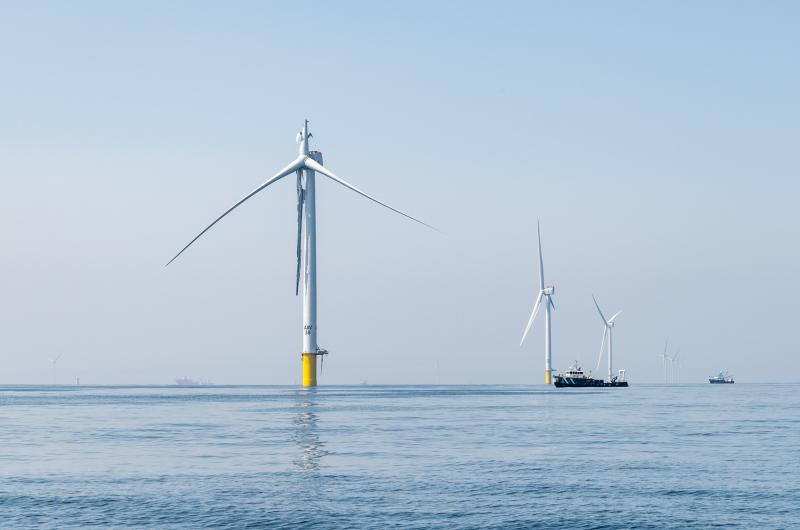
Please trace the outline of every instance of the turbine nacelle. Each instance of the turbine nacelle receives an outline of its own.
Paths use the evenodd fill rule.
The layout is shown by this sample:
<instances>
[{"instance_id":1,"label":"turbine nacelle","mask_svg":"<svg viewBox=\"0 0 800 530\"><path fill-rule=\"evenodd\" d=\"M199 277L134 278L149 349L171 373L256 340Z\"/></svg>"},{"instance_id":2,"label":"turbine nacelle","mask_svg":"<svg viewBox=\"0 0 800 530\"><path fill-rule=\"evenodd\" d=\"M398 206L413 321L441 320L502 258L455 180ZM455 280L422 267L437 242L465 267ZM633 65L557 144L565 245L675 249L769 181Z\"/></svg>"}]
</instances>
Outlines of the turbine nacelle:
<instances>
[{"instance_id":1,"label":"turbine nacelle","mask_svg":"<svg viewBox=\"0 0 800 530\"><path fill-rule=\"evenodd\" d=\"M552 296L554 293L554 286L548 286L541 290L543 295L548 296Z\"/></svg>"},{"instance_id":2,"label":"turbine nacelle","mask_svg":"<svg viewBox=\"0 0 800 530\"><path fill-rule=\"evenodd\" d=\"M621 314L622 311L620 311L617 313L609 319L606 323L606 324L609 328L613 328L615 325L615 320L619 314Z\"/></svg>"}]
</instances>

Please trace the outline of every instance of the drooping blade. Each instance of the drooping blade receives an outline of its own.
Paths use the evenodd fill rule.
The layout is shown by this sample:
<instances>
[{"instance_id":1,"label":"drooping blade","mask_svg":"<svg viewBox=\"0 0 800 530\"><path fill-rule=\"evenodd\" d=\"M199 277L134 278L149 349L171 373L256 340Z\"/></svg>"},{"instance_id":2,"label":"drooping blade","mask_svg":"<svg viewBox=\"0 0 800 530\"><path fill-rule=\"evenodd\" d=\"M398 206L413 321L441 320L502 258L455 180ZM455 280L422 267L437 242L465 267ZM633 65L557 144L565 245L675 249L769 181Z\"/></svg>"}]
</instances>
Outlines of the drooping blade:
<instances>
[{"instance_id":1,"label":"drooping blade","mask_svg":"<svg viewBox=\"0 0 800 530\"><path fill-rule=\"evenodd\" d=\"M602 356L606 340L606 337L609 329L608 326L604 326L604 330L603 335L601 342L601 346L599 355L597 363L596 370L599 369L599 366L602 359Z\"/></svg>"},{"instance_id":2,"label":"drooping blade","mask_svg":"<svg viewBox=\"0 0 800 530\"><path fill-rule=\"evenodd\" d=\"M608 322L611 323L613 323L616 318L623 312L621 311L619 311L610 318Z\"/></svg>"},{"instance_id":3,"label":"drooping blade","mask_svg":"<svg viewBox=\"0 0 800 530\"><path fill-rule=\"evenodd\" d=\"M297 247L296 251L297 255L296 278L296 295L299 295L299 288L302 251L301 241L302 237L302 226L304 202L304 191L301 180L301 173L298 169L297 174L297 195L298 199L297 210Z\"/></svg>"},{"instance_id":4,"label":"drooping blade","mask_svg":"<svg viewBox=\"0 0 800 530\"><path fill-rule=\"evenodd\" d=\"M540 289L543 290L545 286L544 281L543 262L541 244L541 238L539 222L537 219L537 228L538 246L539 268Z\"/></svg>"},{"instance_id":5,"label":"drooping blade","mask_svg":"<svg viewBox=\"0 0 800 530\"><path fill-rule=\"evenodd\" d=\"M542 291L540 291L535 303L530 317L526 327L523 334L520 344L521 347L534 321L540 307L540 304L543 296Z\"/></svg>"},{"instance_id":6,"label":"drooping blade","mask_svg":"<svg viewBox=\"0 0 800 530\"><path fill-rule=\"evenodd\" d=\"M439 231L436 228L386 204L367 194L334 174L329 170L311 158L307 158L305 161L305 166L310 169L320 173L335 181L368 199L414 221L434 230Z\"/></svg>"},{"instance_id":7,"label":"drooping blade","mask_svg":"<svg viewBox=\"0 0 800 530\"><path fill-rule=\"evenodd\" d=\"M303 157L299 157L274 176L266 181L239 201L221 215L196 236L178 253L164 266L168 266L197 240L219 221L247 200L275 182L303 167Z\"/></svg>"},{"instance_id":8,"label":"drooping blade","mask_svg":"<svg viewBox=\"0 0 800 530\"><path fill-rule=\"evenodd\" d=\"M596 307L604 323L607 324L608 321L605 318L594 295L592 295L593 300Z\"/></svg>"}]
</instances>

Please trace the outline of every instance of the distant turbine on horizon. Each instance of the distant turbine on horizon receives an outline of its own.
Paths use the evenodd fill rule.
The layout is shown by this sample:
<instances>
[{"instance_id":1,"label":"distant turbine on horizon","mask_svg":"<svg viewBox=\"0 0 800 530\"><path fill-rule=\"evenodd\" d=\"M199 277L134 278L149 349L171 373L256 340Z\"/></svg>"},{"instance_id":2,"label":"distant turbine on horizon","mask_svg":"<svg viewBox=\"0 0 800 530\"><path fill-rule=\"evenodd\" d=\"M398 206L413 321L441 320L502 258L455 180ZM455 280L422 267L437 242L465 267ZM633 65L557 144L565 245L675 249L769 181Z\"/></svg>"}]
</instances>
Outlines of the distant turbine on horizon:
<instances>
[{"instance_id":1,"label":"distant turbine on horizon","mask_svg":"<svg viewBox=\"0 0 800 530\"><path fill-rule=\"evenodd\" d=\"M680 383L680 368L681 362L678 357L679 357L680 350L677 350L674 356L669 358L671 371L672 379L674 383Z\"/></svg>"},{"instance_id":2,"label":"distant turbine on horizon","mask_svg":"<svg viewBox=\"0 0 800 530\"><path fill-rule=\"evenodd\" d=\"M663 353L655 355L662 360L662 364L664 377L664 383L666 384L679 382L679 373L681 362L679 359L680 350L677 350L673 357L668 354L668 338L665 342Z\"/></svg>"},{"instance_id":3,"label":"distant turbine on horizon","mask_svg":"<svg viewBox=\"0 0 800 530\"><path fill-rule=\"evenodd\" d=\"M596 369L598 369L601 361L606 341L606 337L608 337L608 371L607 382L612 382L613 376L612 368L613 358L613 329L615 325L615 319L620 315L622 311L620 311L615 314L609 319L605 318L594 295L592 297L598 312L604 324L604 329L602 341Z\"/></svg>"},{"instance_id":4,"label":"distant turbine on horizon","mask_svg":"<svg viewBox=\"0 0 800 530\"><path fill-rule=\"evenodd\" d=\"M59 353L55 358L49 358L49 360L52 366L52 374L53 384L56 384L56 364L58 360L62 357L63 353Z\"/></svg>"},{"instance_id":5,"label":"distant turbine on horizon","mask_svg":"<svg viewBox=\"0 0 800 530\"><path fill-rule=\"evenodd\" d=\"M668 369L667 364L669 357L667 354L668 346L668 337L665 342L664 352L656 356L662 359L664 379L664 383L667 384L668 382Z\"/></svg>"},{"instance_id":6,"label":"distant turbine on horizon","mask_svg":"<svg viewBox=\"0 0 800 530\"><path fill-rule=\"evenodd\" d=\"M305 267L303 271L303 317L302 362L303 370L302 383L305 387L317 386L317 357L329 353L318 346L317 337L316 217L315 208L315 173L319 173L372 201L429 228L436 229L429 225L372 197L339 177L322 165L322 152L309 150L309 140L312 136L308 131L308 120L306 120L303 129L297 136L299 147L299 156L282 170L259 186L227 210L204 229L171 259L166 265L171 263L220 220L246 201L277 181L291 174L296 174L297 203L297 241L296 296L300 289L301 263L304 257Z\"/></svg>"}]
</instances>

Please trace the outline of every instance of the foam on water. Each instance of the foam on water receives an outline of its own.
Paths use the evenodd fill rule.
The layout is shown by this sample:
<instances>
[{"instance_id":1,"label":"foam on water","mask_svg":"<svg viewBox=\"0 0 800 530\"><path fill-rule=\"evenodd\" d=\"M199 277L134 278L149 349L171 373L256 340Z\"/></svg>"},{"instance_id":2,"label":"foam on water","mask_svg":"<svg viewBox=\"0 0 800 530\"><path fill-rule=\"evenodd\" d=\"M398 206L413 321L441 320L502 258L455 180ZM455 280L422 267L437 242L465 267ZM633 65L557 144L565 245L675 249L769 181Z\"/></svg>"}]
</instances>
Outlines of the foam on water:
<instances>
[{"instance_id":1,"label":"foam on water","mask_svg":"<svg viewBox=\"0 0 800 530\"><path fill-rule=\"evenodd\" d=\"M322 387L312 392L286 387L0 387L0 528L83 528L87 526L153 528L673 528L707 527L778 528L800 527L800 396L800 385L737 385L633 386L627 389L554 390L543 387L483 386L461 387L407 386Z\"/></svg>"}]
</instances>

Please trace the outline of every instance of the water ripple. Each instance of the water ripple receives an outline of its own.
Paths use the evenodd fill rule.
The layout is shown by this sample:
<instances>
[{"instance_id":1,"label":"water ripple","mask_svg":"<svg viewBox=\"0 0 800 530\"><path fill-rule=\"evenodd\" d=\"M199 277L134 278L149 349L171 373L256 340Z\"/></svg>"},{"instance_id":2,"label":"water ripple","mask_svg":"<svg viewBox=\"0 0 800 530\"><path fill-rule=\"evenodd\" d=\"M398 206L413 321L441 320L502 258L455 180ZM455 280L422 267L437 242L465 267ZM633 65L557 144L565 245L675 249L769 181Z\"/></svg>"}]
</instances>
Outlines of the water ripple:
<instances>
[{"instance_id":1,"label":"water ripple","mask_svg":"<svg viewBox=\"0 0 800 530\"><path fill-rule=\"evenodd\" d=\"M577 528L800 528L800 479L793 466L800 458L800 387L796 385L737 385L733 388L639 386L611 391L557 391L543 387L485 386L463 387L328 387L309 392L287 387L0 387L0 528L210 528L412 529L423 528L485 529Z\"/></svg>"}]
</instances>

